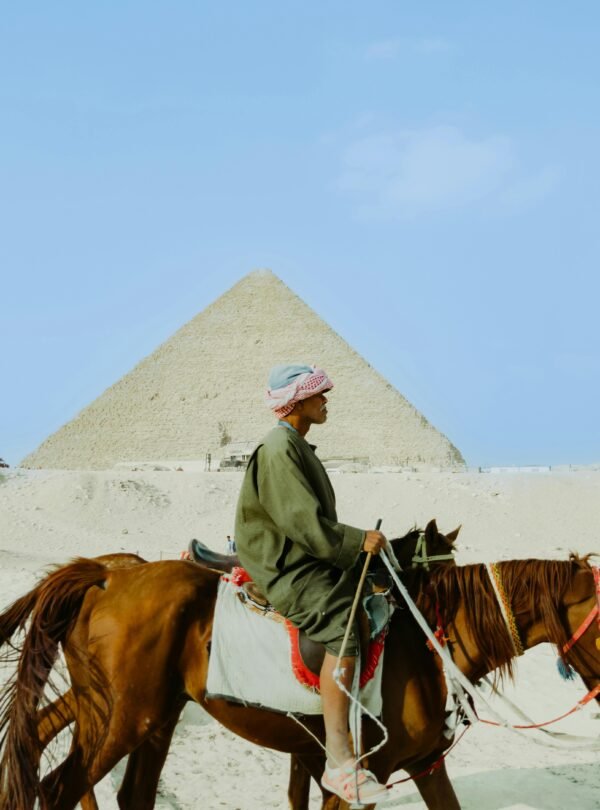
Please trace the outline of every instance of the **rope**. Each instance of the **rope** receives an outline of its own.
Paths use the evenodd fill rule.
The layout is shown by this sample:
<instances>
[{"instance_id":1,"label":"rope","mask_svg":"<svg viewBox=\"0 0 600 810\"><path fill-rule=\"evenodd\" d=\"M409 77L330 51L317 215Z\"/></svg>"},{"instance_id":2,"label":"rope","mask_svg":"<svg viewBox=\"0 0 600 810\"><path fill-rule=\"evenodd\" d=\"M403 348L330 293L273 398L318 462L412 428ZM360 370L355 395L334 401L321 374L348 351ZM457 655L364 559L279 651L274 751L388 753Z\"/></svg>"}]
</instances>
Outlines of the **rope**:
<instances>
[{"instance_id":1,"label":"rope","mask_svg":"<svg viewBox=\"0 0 600 810\"><path fill-rule=\"evenodd\" d=\"M392 578L413 616L427 637L445 665L446 673L453 690L462 706L465 713L471 722L475 723L478 719L467 697L465 692L475 698L477 694L473 686L455 664L446 648L442 646L412 599L405 586L395 572L384 550L381 550L380 555ZM490 712L501 721L503 720L489 707Z\"/></svg>"},{"instance_id":2,"label":"rope","mask_svg":"<svg viewBox=\"0 0 600 810\"><path fill-rule=\"evenodd\" d=\"M570 710L552 720L537 724L513 702L498 690L488 676L484 676L483 680L490 688L493 693L516 713L528 725L514 725L513 728L521 730L530 729L538 730L547 737L558 740L568 745L569 748L591 750L600 749L600 741L596 738L562 732L549 731L544 727L560 720L580 710L593 699L600 694L600 683L589 692ZM496 726L496 723L480 718L481 722L488 725ZM538 744L545 744L540 741L527 735L529 739ZM555 748L566 748L567 745L549 746Z\"/></svg>"},{"instance_id":3,"label":"rope","mask_svg":"<svg viewBox=\"0 0 600 810\"><path fill-rule=\"evenodd\" d=\"M388 789L395 785L405 783L409 781L413 781L425 776L429 775L440 767L448 755L457 745L465 734L472 726L468 725L461 732L448 749L446 749L434 763L422 771L416 774L389 782L385 785Z\"/></svg>"}]
</instances>

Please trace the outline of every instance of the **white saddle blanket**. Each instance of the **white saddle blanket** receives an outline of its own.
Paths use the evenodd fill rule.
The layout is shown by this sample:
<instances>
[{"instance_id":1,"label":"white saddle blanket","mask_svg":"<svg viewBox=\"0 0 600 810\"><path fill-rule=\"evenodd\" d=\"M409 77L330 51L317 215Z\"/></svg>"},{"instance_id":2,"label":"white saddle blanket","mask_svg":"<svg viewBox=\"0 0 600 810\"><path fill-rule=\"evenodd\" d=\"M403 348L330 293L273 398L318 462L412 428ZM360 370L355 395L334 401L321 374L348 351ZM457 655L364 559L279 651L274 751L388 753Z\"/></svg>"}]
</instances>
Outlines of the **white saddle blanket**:
<instances>
[{"instance_id":1,"label":"white saddle blanket","mask_svg":"<svg viewBox=\"0 0 600 810\"><path fill-rule=\"evenodd\" d=\"M291 643L284 623L269 618L268 614L259 614L245 607L237 596L239 587L223 579L219 583L210 653L207 682L207 697L224 698L277 711L313 715L322 713L319 693L301 684L294 675L291 662ZM383 658L382 654L374 676L360 692L360 701L372 714L381 715L381 677Z\"/></svg>"}]
</instances>

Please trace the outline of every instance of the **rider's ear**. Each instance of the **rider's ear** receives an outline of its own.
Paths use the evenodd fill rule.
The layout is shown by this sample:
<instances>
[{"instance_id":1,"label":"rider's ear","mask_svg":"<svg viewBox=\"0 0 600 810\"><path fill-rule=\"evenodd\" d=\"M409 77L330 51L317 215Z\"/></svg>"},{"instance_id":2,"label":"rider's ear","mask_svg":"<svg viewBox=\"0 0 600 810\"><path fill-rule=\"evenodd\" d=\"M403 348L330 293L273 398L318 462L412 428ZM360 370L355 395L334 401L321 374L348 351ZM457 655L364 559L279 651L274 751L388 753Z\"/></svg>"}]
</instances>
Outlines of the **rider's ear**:
<instances>
[{"instance_id":1,"label":"rider's ear","mask_svg":"<svg viewBox=\"0 0 600 810\"><path fill-rule=\"evenodd\" d=\"M454 530L445 535L447 540L451 542L453 544L456 540L460 530L462 526L462 524L461 524Z\"/></svg>"}]
</instances>

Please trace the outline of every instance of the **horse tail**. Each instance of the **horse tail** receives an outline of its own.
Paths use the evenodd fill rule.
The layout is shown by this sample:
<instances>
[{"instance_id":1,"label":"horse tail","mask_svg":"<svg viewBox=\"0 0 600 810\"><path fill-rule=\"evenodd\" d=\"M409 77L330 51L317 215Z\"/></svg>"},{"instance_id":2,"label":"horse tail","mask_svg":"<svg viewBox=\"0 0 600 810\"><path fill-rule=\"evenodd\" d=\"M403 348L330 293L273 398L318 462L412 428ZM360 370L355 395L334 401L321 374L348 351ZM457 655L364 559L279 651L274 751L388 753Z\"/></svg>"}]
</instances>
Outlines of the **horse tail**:
<instances>
[{"instance_id":1,"label":"horse tail","mask_svg":"<svg viewBox=\"0 0 600 810\"><path fill-rule=\"evenodd\" d=\"M19 647L11 649L17 652L16 671L0 692L0 745L2 752L0 763L0 810L30 810L38 799L41 810L45 810L46 804L40 790L39 765L42 749L38 734L38 710L58 653L58 646L65 638L76 621L83 599L90 587L103 585L107 575L106 566L94 560L79 558L49 574L30 593L18 600L0 617L3 639L9 638L29 619L29 626Z\"/></svg>"},{"instance_id":2,"label":"horse tail","mask_svg":"<svg viewBox=\"0 0 600 810\"><path fill-rule=\"evenodd\" d=\"M22 630L37 601L38 593L38 586L26 595L18 599L5 611L0 616L0 647L9 642L18 630Z\"/></svg>"}]
</instances>

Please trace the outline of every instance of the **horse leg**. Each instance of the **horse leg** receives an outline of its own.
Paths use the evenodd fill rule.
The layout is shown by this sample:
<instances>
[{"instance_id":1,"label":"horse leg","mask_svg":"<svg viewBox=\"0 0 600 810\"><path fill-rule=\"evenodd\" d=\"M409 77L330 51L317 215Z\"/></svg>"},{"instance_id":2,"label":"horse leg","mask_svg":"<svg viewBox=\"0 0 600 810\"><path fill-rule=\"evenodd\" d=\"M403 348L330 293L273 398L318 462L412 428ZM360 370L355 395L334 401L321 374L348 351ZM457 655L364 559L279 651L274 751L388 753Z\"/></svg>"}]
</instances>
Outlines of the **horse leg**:
<instances>
[{"instance_id":1,"label":"horse leg","mask_svg":"<svg viewBox=\"0 0 600 810\"><path fill-rule=\"evenodd\" d=\"M164 726L153 733L136 749L129 756L125 774L117 795L118 803L120 810L151 810L155 805L156 796L160 775L169 750L172 737L181 712L179 708Z\"/></svg>"},{"instance_id":2,"label":"horse leg","mask_svg":"<svg viewBox=\"0 0 600 810\"><path fill-rule=\"evenodd\" d=\"M290 760L290 769L288 787L288 798L290 810L308 810L309 804L310 778L310 774L303 763L302 758L292 753Z\"/></svg>"},{"instance_id":3,"label":"horse leg","mask_svg":"<svg viewBox=\"0 0 600 810\"><path fill-rule=\"evenodd\" d=\"M147 724L141 718L151 714L144 705L140 708L143 714L130 710L130 706L124 701L119 701L118 705L112 704L112 711L107 724L106 706L108 697L97 692L93 697L84 691L78 694L76 721L70 753L61 764L43 779L41 785L42 807L52 810L72 810L83 797L85 810L97 810L93 788L122 758L136 749L157 729L158 715L155 724Z\"/></svg>"},{"instance_id":4,"label":"horse leg","mask_svg":"<svg viewBox=\"0 0 600 810\"><path fill-rule=\"evenodd\" d=\"M76 719L77 706L73 691L70 689L55 701L49 704L38 712L38 735L42 749L45 749L48 745L61 731L72 723ZM100 810L93 790L89 790L80 800L82 810Z\"/></svg>"},{"instance_id":5,"label":"horse leg","mask_svg":"<svg viewBox=\"0 0 600 810\"><path fill-rule=\"evenodd\" d=\"M93 790L89 790L86 794L81 797L80 802L81 810L100 810L99 806L96 799L95 794Z\"/></svg>"},{"instance_id":6,"label":"horse leg","mask_svg":"<svg viewBox=\"0 0 600 810\"><path fill-rule=\"evenodd\" d=\"M320 779L323 773L325 765L325 755L312 755L292 754L290 760L290 773L288 785L288 797L290 810L308 810L309 806L310 784L311 776L320 786Z\"/></svg>"},{"instance_id":7,"label":"horse leg","mask_svg":"<svg viewBox=\"0 0 600 810\"><path fill-rule=\"evenodd\" d=\"M76 714L76 703L73 692L71 689L56 700L46 706L38 712L38 736L42 749L46 748L49 743L65 728L74 721Z\"/></svg>"},{"instance_id":8,"label":"horse leg","mask_svg":"<svg viewBox=\"0 0 600 810\"><path fill-rule=\"evenodd\" d=\"M65 761L42 781L42 791L48 810L72 810L79 801L83 810L99 810L93 788L123 757L129 754L129 760L122 784L117 795L120 810L149 810L154 807L159 778L183 704L179 704L161 728L150 728L140 739L139 723L133 723L131 715L126 720L117 713L112 716L109 729L98 748L98 719L79 712L71 751Z\"/></svg>"},{"instance_id":9,"label":"horse leg","mask_svg":"<svg viewBox=\"0 0 600 810\"><path fill-rule=\"evenodd\" d=\"M460 804L447 773L445 759L429 773L421 776L416 776L425 770L435 762L440 754L434 754L426 759L416 763L405 769L413 778L416 786L428 810L460 810Z\"/></svg>"},{"instance_id":10,"label":"horse leg","mask_svg":"<svg viewBox=\"0 0 600 810\"><path fill-rule=\"evenodd\" d=\"M73 810L81 799L87 794L91 787L88 770L85 766L81 749L75 747L62 763L43 779L41 785L41 793L44 798L42 806L51 810ZM95 809L92 803L91 808Z\"/></svg>"},{"instance_id":11,"label":"horse leg","mask_svg":"<svg viewBox=\"0 0 600 810\"><path fill-rule=\"evenodd\" d=\"M288 788L288 794L290 810L309 810L310 782L311 776L319 786L322 793L322 801L321 810L341 810L348 807L340 798L324 790L321 786L320 781L324 771L326 758L324 754L314 755L308 755L292 754L290 766L290 776Z\"/></svg>"},{"instance_id":12,"label":"horse leg","mask_svg":"<svg viewBox=\"0 0 600 810\"><path fill-rule=\"evenodd\" d=\"M91 755L86 745L74 740L71 751L63 762L42 780L41 791L44 801L42 805L50 810L73 810L82 799L85 810L96 810L97 805L92 788L99 781L129 752L123 743L119 744L115 741L108 745L103 745L100 751ZM108 735L114 739L114 735Z\"/></svg>"}]
</instances>

